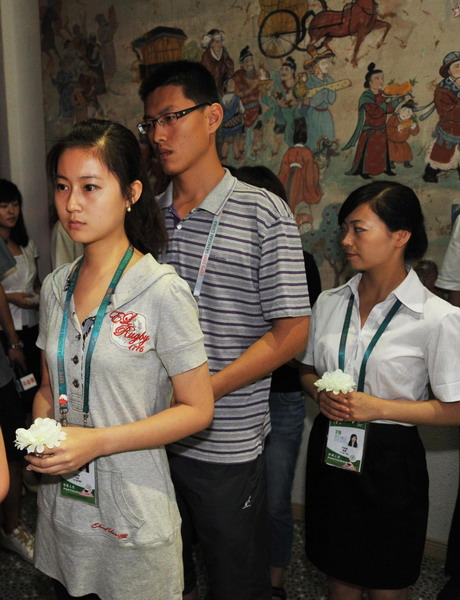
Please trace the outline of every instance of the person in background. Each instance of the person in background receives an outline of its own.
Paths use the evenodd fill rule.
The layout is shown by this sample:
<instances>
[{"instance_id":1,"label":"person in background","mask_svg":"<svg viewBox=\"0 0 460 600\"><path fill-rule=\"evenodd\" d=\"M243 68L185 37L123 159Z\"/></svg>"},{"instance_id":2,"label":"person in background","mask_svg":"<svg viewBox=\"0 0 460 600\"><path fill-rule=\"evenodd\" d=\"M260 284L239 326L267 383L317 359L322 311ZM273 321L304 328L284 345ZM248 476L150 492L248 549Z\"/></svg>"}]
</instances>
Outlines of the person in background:
<instances>
[{"instance_id":1,"label":"person in background","mask_svg":"<svg viewBox=\"0 0 460 600\"><path fill-rule=\"evenodd\" d=\"M267 490L269 522L270 570L272 586L272 599L286 599L287 595L284 586L285 571L290 561L294 530L291 493L304 424L305 412L304 396L297 367L291 362L280 367L273 372L269 398L271 429L266 448ZM234 176L241 181L266 189L280 197L287 203L286 193L279 179L271 170L264 166L250 166L237 169ZM309 252L303 251L311 307L315 304L317 298L321 292L321 284L320 275L313 256Z\"/></svg>"},{"instance_id":2,"label":"person in background","mask_svg":"<svg viewBox=\"0 0 460 600\"><path fill-rule=\"evenodd\" d=\"M413 267L423 285L429 289L432 293L437 295L442 298L446 299L447 294L443 293L441 289L436 286L436 282L438 277L438 268L436 263L432 260L422 259L416 263Z\"/></svg>"},{"instance_id":3,"label":"person in background","mask_svg":"<svg viewBox=\"0 0 460 600\"><path fill-rule=\"evenodd\" d=\"M436 281L436 286L441 289L446 291L448 295L447 298L449 302L455 306L460 307L460 217L457 217L454 223L450 240L442 265L439 275Z\"/></svg>"},{"instance_id":4,"label":"person in background","mask_svg":"<svg viewBox=\"0 0 460 600\"><path fill-rule=\"evenodd\" d=\"M445 567L445 572L450 578L437 596L437 600L460 600L460 486L459 488L449 534ZM439 275L436 281L436 286L447 293L447 298L449 302L455 306L460 307L460 217L457 217L454 224L450 240L441 268Z\"/></svg>"},{"instance_id":5,"label":"person in background","mask_svg":"<svg viewBox=\"0 0 460 600\"><path fill-rule=\"evenodd\" d=\"M428 512L428 477L424 448L415 425L451 425L460 423L460 353L451 353L452 339L460 334L460 310L429 292L406 262L422 257L428 245L421 206L413 190L398 183L378 181L354 190L340 208L338 219L343 232L342 246L350 266L359 273L344 285L321 294L313 310L310 338L302 363L301 376L304 387L319 405L320 413L315 420L309 439L306 488L306 553L313 564L327 575L330 600L361 600L366 592L370 600L407 600L409 586L417 581L424 552ZM349 375L357 386L357 391L336 394L331 391L319 391L315 384L326 372L333 372L338 368ZM335 462L331 451L324 453L325 439L329 448L336 448L346 434L358 434L358 449L364 447L363 457L346 453L347 462ZM356 551L343 553L343 540L353 539ZM428 382L433 392L432 400L428 394Z\"/></svg>"},{"instance_id":6,"label":"person in background","mask_svg":"<svg viewBox=\"0 0 460 600\"><path fill-rule=\"evenodd\" d=\"M26 364L21 341L15 329L4 290L0 283L0 323L8 343L7 355L0 344L0 428L3 432L8 466L10 485L0 507L2 522L0 529L0 547L17 553L27 561L32 562L34 547L34 539L32 534L21 520L21 503L22 481L23 453L15 448L14 443L16 429L25 426L25 412L14 383L14 373L11 365L25 369ZM0 276L14 266L15 262L0 236ZM4 467L0 464L0 478Z\"/></svg>"},{"instance_id":7,"label":"person in background","mask_svg":"<svg viewBox=\"0 0 460 600\"><path fill-rule=\"evenodd\" d=\"M34 241L29 238L24 221L22 210L22 195L15 184L5 179L0 179L0 235L17 263L14 268L3 274L0 280L6 294L15 328L22 343L27 364L27 373L33 373L38 386L40 382L40 353L36 345L38 333L38 311L40 284L37 261L38 257L38 250ZM36 386L21 393L25 404L26 414L30 414L34 395L37 390ZM3 334L2 341L5 348L7 341ZM20 376L27 375L24 371Z\"/></svg>"},{"instance_id":8,"label":"person in background","mask_svg":"<svg viewBox=\"0 0 460 600\"><path fill-rule=\"evenodd\" d=\"M83 258L55 270L44 281L40 311L40 332L37 344L42 351L42 383L34 401L34 417L60 419L67 436L58 446L26 457L31 469L46 476L39 489L35 566L53 579L58 600L76 597L106 600L146 599L153 600L180 600L183 584L179 516L164 445L207 427L213 416L212 389L196 306L188 287L171 268L154 260L166 243L166 233L146 175L137 139L127 128L111 121L93 119L75 124L68 134L51 148L47 161L49 179L54 182L57 213L71 239L84 245Z\"/></svg>"},{"instance_id":9,"label":"person in background","mask_svg":"<svg viewBox=\"0 0 460 600\"><path fill-rule=\"evenodd\" d=\"M73 241L67 233L59 220L57 220L53 227L51 235L50 251L51 259L51 265L53 270L67 263L72 263L83 254L83 244Z\"/></svg>"},{"instance_id":10,"label":"person in background","mask_svg":"<svg viewBox=\"0 0 460 600\"><path fill-rule=\"evenodd\" d=\"M209 577L213 600L268 600L271 590L266 532L267 522L264 442L270 428L268 397L271 372L291 358L306 345L310 310L299 233L285 202L268 192L239 181L221 166L216 146L216 133L222 121L223 114L214 80L208 71L197 62L177 61L159 65L141 85L140 96L144 103L144 120L138 126L141 132L147 132L164 171L171 179L170 185L158 199L169 234L169 245L164 257L188 283L198 303L212 379L215 403L215 418L210 428L169 446L170 466L181 512L184 549L185 599L190 600L198 597L191 544L198 538Z\"/></svg>"}]
</instances>

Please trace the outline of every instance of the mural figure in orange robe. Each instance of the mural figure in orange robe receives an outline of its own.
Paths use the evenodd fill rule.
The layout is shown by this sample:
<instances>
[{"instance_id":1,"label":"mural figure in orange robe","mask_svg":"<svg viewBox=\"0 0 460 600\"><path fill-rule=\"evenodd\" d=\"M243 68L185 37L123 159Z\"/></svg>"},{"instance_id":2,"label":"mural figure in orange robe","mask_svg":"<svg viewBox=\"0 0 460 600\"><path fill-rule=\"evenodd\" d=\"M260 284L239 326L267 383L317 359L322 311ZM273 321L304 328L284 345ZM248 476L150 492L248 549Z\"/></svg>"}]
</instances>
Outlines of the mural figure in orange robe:
<instances>
[{"instance_id":1,"label":"mural figure in orange robe","mask_svg":"<svg viewBox=\"0 0 460 600\"><path fill-rule=\"evenodd\" d=\"M319 181L319 170L313 154L309 148L305 147L307 139L307 134L304 122L298 120L295 125L294 138L294 146L288 149L282 158L278 177L285 187L289 200L289 205L294 215L300 202L304 202L307 206L313 204L319 203L323 194Z\"/></svg>"},{"instance_id":2,"label":"mural figure in orange robe","mask_svg":"<svg viewBox=\"0 0 460 600\"><path fill-rule=\"evenodd\" d=\"M411 163L413 156L412 151L408 142L409 138L418 134L420 130L419 126L415 120L414 113L415 103L412 99L402 105L398 111L390 116L387 125L387 131L389 151L391 168L394 169L396 163L403 163L404 167L409 168L413 166Z\"/></svg>"}]
</instances>

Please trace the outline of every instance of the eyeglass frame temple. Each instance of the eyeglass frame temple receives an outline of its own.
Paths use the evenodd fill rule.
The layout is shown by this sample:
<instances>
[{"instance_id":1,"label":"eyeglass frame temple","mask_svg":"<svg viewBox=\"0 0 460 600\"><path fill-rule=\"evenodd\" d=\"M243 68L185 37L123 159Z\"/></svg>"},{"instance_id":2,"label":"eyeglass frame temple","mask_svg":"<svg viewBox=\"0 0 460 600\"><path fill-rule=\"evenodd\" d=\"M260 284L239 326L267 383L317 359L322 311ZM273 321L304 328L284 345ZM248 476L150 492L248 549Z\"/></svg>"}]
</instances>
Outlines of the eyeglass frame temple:
<instances>
[{"instance_id":1,"label":"eyeglass frame temple","mask_svg":"<svg viewBox=\"0 0 460 600\"><path fill-rule=\"evenodd\" d=\"M180 111L175 111L167 112L154 119L151 119L152 125L150 126L154 128L156 123L159 123L159 119L160 119L165 115L170 114L174 114L176 121L184 117L194 111L205 106L211 106L211 102L206 102L199 104ZM136 125L139 131L142 135L148 135L148 131L145 129L144 125L147 121L144 121ZM160 123L161 127L165 126Z\"/></svg>"}]
</instances>

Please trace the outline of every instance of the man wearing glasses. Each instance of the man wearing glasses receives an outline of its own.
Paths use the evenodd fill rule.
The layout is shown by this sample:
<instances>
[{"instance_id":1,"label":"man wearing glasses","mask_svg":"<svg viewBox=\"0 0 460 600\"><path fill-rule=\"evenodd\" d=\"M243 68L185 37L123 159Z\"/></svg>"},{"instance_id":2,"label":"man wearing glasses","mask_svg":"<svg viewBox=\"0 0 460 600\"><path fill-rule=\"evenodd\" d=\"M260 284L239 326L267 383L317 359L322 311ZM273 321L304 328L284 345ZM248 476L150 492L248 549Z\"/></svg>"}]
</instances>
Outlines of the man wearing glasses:
<instances>
[{"instance_id":1,"label":"man wearing glasses","mask_svg":"<svg viewBox=\"0 0 460 600\"><path fill-rule=\"evenodd\" d=\"M220 163L216 147L216 133L222 121L223 112L213 77L202 64L186 61L160 64L141 85L140 96L144 103L144 121L137 126L142 133L147 133L163 170L172 182L159 200L169 235L169 246L165 258L189 284L198 304L212 378L216 404L213 424L202 432L173 444L168 448L171 470L182 518L185 581L184 598L190 600L198 598L191 544L199 541L208 573L213 600L269 600L271 596L265 508L264 440L270 429L268 402L271 372L297 354L306 345L310 310L300 240L296 226L283 201L268 192L237 181Z\"/></svg>"}]
</instances>

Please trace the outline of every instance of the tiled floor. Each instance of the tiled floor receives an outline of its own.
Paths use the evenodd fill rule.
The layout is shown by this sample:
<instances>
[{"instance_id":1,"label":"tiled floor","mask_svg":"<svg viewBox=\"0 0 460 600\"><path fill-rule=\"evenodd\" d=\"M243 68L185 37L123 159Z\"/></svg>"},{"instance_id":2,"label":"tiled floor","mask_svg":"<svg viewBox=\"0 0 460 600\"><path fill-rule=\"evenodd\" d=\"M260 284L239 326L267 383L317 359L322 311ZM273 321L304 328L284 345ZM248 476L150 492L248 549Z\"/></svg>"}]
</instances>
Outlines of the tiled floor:
<instances>
[{"instance_id":1,"label":"tiled floor","mask_svg":"<svg viewBox=\"0 0 460 600\"><path fill-rule=\"evenodd\" d=\"M0 549L0 600L55 600L48 578L15 555L4 551ZM289 600L321 600L326 598L325 583L324 576L311 566L306 560L303 553L303 530L302 523L296 521L295 542L292 559L286 579L286 586ZM435 600L437 592L441 589L445 581L442 563L438 560L426 558L424 562L421 576L412 591L412 600ZM24 498L23 517L28 526L33 529L36 515L35 496L28 493ZM206 586L204 576L202 574L200 585L203 599ZM150 600L145 598L129 600Z\"/></svg>"}]
</instances>

